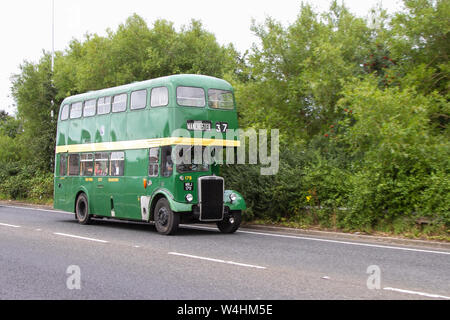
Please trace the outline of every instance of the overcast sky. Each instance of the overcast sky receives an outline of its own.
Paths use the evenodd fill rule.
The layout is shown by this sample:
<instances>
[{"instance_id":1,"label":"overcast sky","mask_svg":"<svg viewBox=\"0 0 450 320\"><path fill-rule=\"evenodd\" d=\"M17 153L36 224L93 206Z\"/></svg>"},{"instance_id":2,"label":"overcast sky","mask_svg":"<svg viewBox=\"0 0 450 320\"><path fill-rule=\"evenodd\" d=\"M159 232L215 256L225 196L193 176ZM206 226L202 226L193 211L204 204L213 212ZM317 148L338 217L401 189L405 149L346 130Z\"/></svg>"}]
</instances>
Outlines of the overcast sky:
<instances>
[{"instance_id":1,"label":"overcast sky","mask_svg":"<svg viewBox=\"0 0 450 320\"><path fill-rule=\"evenodd\" d=\"M72 38L81 39L87 33L105 35L107 27L113 30L135 12L145 19L149 26L157 19L166 19L174 23L178 31L182 25L187 25L192 18L201 20L205 29L214 34L220 44L233 43L238 51L243 52L251 47L256 40L250 29L252 18L261 23L269 16L281 22L286 26L296 20L302 0L227 0L223 1L213 0L128 0L124 1L108 0L55 0L55 50L65 50ZM16 0L12 1L2 1L2 7L0 11L1 48L0 71L0 110L6 109L11 115L14 111L13 100L10 96L10 76L19 72L19 66L25 60L37 62L42 55L42 50L51 51L52 45L52 0ZM398 11L401 7L400 0L345 0L344 2L355 15L366 16L371 8L379 3L390 12ZM308 0L320 12L327 10L331 0Z\"/></svg>"}]
</instances>

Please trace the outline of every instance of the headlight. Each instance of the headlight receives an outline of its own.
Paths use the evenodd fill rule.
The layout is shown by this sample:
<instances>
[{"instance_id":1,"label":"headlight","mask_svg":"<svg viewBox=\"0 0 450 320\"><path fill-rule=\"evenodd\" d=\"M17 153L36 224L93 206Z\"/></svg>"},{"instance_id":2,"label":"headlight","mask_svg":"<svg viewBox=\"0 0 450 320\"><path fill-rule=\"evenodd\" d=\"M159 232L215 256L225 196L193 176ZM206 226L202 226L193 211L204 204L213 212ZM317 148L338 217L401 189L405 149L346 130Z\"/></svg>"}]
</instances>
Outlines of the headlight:
<instances>
[{"instance_id":1,"label":"headlight","mask_svg":"<svg viewBox=\"0 0 450 320\"><path fill-rule=\"evenodd\" d=\"M231 193L229 196L230 201L232 202L236 201L237 197L238 196L234 193Z\"/></svg>"},{"instance_id":2,"label":"headlight","mask_svg":"<svg viewBox=\"0 0 450 320\"><path fill-rule=\"evenodd\" d=\"M191 194L187 194L185 198L187 202L192 202L193 200L193 195Z\"/></svg>"}]
</instances>

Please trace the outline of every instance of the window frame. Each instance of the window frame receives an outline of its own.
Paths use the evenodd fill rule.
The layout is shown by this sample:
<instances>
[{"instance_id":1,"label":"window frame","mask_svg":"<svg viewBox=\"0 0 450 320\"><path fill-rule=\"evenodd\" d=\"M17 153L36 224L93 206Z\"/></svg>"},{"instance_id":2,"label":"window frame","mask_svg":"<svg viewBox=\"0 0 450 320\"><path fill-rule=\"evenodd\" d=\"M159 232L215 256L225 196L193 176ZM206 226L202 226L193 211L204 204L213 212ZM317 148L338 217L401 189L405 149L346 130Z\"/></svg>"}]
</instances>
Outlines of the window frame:
<instances>
[{"instance_id":1,"label":"window frame","mask_svg":"<svg viewBox=\"0 0 450 320\"><path fill-rule=\"evenodd\" d=\"M72 120L74 120L82 118L83 114L83 101L79 101L81 102L72 103L70 106L70 111L69 118ZM72 115L74 105L78 106L79 104L80 106L80 115L76 117Z\"/></svg>"},{"instance_id":2,"label":"window frame","mask_svg":"<svg viewBox=\"0 0 450 320\"><path fill-rule=\"evenodd\" d=\"M165 147L161 147L160 154L161 163L160 170L160 177L165 178L172 177L174 174L174 164L171 157L172 153L172 146L163 146ZM170 173L170 175L165 175L166 171L166 163L170 163L172 169Z\"/></svg>"},{"instance_id":3,"label":"window frame","mask_svg":"<svg viewBox=\"0 0 450 320\"><path fill-rule=\"evenodd\" d=\"M135 111L142 110L147 108L148 100L148 90L146 89L141 89L133 91L132 91L130 95L130 110ZM140 92L145 92L145 102L143 107L135 108L133 108L133 94L139 93Z\"/></svg>"},{"instance_id":4,"label":"window frame","mask_svg":"<svg viewBox=\"0 0 450 320\"><path fill-rule=\"evenodd\" d=\"M181 107L200 108L205 108L207 105L207 101L206 92L204 88L203 87L189 86L178 86L176 89L176 99L177 105ZM201 106L197 106L180 104L179 102L179 98L178 91L180 88L186 88L197 89L201 89L203 92L204 104Z\"/></svg>"},{"instance_id":5,"label":"window frame","mask_svg":"<svg viewBox=\"0 0 450 320\"><path fill-rule=\"evenodd\" d=\"M80 167L81 169L81 164L80 160L81 160L80 154L76 153L73 153L68 155L68 166L67 173L69 177L75 177L80 176L80 171L81 173ZM70 168L71 170L71 157L78 157L78 173L76 174L72 174Z\"/></svg>"},{"instance_id":6,"label":"window frame","mask_svg":"<svg viewBox=\"0 0 450 320\"><path fill-rule=\"evenodd\" d=\"M99 97L97 100L97 107L96 105L97 112L96 114L100 116L101 115L106 115L111 113L112 109L112 96L102 96L104 97ZM99 111L99 104L101 99L103 99L103 101L109 98L109 104L102 104L102 106L106 106L107 105L109 106L108 111L109 112L101 113Z\"/></svg>"},{"instance_id":7,"label":"window frame","mask_svg":"<svg viewBox=\"0 0 450 320\"><path fill-rule=\"evenodd\" d=\"M175 167L176 170L178 174L182 174L197 173L207 172L211 169L212 165L213 164L208 164L207 163L206 168L204 163L198 164L194 163L195 157L195 153L200 151L196 148L200 147L198 146L179 145L175 147L179 157L180 157L181 163L178 163ZM191 153L190 158L190 163L185 164L183 160L183 155L179 155L181 150L184 154L184 151L188 151ZM201 146L201 150L202 156L205 152L206 148L209 148L206 146ZM188 165L192 166L191 169L187 169L185 170L181 169L184 165ZM194 170L193 171L194 166L198 169Z\"/></svg>"},{"instance_id":8,"label":"window frame","mask_svg":"<svg viewBox=\"0 0 450 320\"><path fill-rule=\"evenodd\" d=\"M128 97L128 93L122 93L112 96L111 105L111 109L112 113L118 113L125 112L127 111ZM125 96L124 107L124 108L117 111L114 110L114 106L115 102L114 103L115 98L119 97L121 96Z\"/></svg>"},{"instance_id":9,"label":"window frame","mask_svg":"<svg viewBox=\"0 0 450 320\"><path fill-rule=\"evenodd\" d=\"M150 177L159 177L159 169L161 149L160 147L149 148L149 155L148 160L149 158L148 175ZM151 160L152 150L156 150L157 152L156 162ZM150 170L151 166L153 168L153 172L157 172L153 174L150 174ZM154 169L156 165L156 171Z\"/></svg>"},{"instance_id":10,"label":"window frame","mask_svg":"<svg viewBox=\"0 0 450 320\"><path fill-rule=\"evenodd\" d=\"M92 153L82 153L80 156L80 175L83 177L89 177L94 176L94 154ZM92 167L92 171L91 174L86 174L86 170L85 163L88 163L86 162L91 162ZM88 157L91 156L91 159L83 159L83 157Z\"/></svg>"},{"instance_id":11,"label":"window frame","mask_svg":"<svg viewBox=\"0 0 450 320\"><path fill-rule=\"evenodd\" d=\"M169 105L170 99L169 92L169 88L166 86L158 86L160 87L155 87L151 89L150 94L150 107L153 108L167 107ZM167 103L164 105L153 105L153 91L157 89L165 89L167 94Z\"/></svg>"},{"instance_id":12,"label":"window frame","mask_svg":"<svg viewBox=\"0 0 450 320\"><path fill-rule=\"evenodd\" d=\"M109 168L110 152L95 152L93 153L94 157L94 176L97 177L102 177L109 176ZM95 168L97 163L100 163L105 162L106 160L106 165L105 167L107 171L106 174L99 175L97 172L96 168ZM103 157L105 154L107 158L105 160ZM98 160L97 155L100 155L100 157Z\"/></svg>"},{"instance_id":13,"label":"window frame","mask_svg":"<svg viewBox=\"0 0 450 320\"><path fill-rule=\"evenodd\" d=\"M65 121L69 119L70 113L70 104L64 104L61 109L61 115L60 119L61 121ZM64 118L63 116L66 108L67 112L67 116Z\"/></svg>"},{"instance_id":14,"label":"window frame","mask_svg":"<svg viewBox=\"0 0 450 320\"><path fill-rule=\"evenodd\" d=\"M68 174L68 154L66 153L62 154L60 154L59 165L59 176L62 177L66 177ZM64 162L63 164L63 160L64 158ZM60 171L64 170L63 171L63 172Z\"/></svg>"},{"instance_id":15,"label":"window frame","mask_svg":"<svg viewBox=\"0 0 450 320\"><path fill-rule=\"evenodd\" d=\"M125 175L125 151L114 151L110 153L109 158L110 159L109 164L109 175L112 177L124 177ZM120 168L119 170L119 174L117 174L112 170L113 165L113 161L121 161L122 163L122 173L120 173ZM123 159L113 159L113 154L123 154Z\"/></svg>"},{"instance_id":16,"label":"window frame","mask_svg":"<svg viewBox=\"0 0 450 320\"><path fill-rule=\"evenodd\" d=\"M236 110L236 106L234 94L232 90L219 89L215 88L210 88L207 90L208 98L208 108L214 110L224 110L231 111ZM232 98L233 106L232 108L219 108L221 107L215 108L210 106L210 101L211 103L210 96L210 91L213 91L211 90L217 91L221 91L224 93L230 93Z\"/></svg>"},{"instance_id":17,"label":"window frame","mask_svg":"<svg viewBox=\"0 0 450 320\"><path fill-rule=\"evenodd\" d=\"M83 109L82 116L86 118L93 117L95 117L97 114L97 98L93 98L95 99L92 99L84 101L83 105ZM86 103L88 103L89 102L94 102L93 107L94 113L90 115L86 115L85 111L86 107Z\"/></svg>"}]
</instances>

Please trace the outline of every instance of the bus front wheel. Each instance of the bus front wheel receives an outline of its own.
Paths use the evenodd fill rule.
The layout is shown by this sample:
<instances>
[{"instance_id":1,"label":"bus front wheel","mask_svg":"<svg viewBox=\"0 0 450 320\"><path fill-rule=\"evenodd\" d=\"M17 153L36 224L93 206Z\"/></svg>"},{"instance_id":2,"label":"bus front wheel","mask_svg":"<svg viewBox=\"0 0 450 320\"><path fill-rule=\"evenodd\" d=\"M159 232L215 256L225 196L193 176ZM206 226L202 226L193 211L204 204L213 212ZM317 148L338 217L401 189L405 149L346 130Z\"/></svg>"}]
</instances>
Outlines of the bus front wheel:
<instances>
[{"instance_id":1,"label":"bus front wheel","mask_svg":"<svg viewBox=\"0 0 450 320\"><path fill-rule=\"evenodd\" d=\"M87 196L83 193L81 193L78 197L76 203L76 211L75 209L76 217L77 219L80 224L85 225L89 224L91 221L89 213L89 209Z\"/></svg>"},{"instance_id":2,"label":"bus front wheel","mask_svg":"<svg viewBox=\"0 0 450 320\"><path fill-rule=\"evenodd\" d=\"M166 198L161 198L157 203L154 211L154 215L155 225L158 232L164 235L171 235L175 234L178 229L179 224L180 220L179 213L172 211L168 202Z\"/></svg>"},{"instance_id":3,"label":"bus front wheel","mask_svg":"<svg viewBox=\"0 0 450 320\"><path fill-rule=\"evenodd\" d=\"M241 211L233 211L221 221L217 222L217 225L219 229L222 233L230 234L236 232L239 228L241 223L242 215Z\"/></svg>"}]
</instances>

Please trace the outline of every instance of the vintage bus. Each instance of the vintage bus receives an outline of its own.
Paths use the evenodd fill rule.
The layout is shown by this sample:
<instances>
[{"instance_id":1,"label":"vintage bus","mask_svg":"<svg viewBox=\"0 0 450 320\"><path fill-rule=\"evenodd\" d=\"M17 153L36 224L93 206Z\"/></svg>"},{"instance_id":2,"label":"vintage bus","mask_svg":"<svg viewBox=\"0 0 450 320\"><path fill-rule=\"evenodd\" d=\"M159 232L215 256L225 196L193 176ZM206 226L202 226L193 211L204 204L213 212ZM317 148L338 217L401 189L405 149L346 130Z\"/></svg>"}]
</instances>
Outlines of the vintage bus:
<instances>
[{"instance_id":1,"label":"vintage bus","mask_svg":"<svg viewBox=\"0 0 450 320\"><path fill-rule=\"evenodd\" d=\"M243 211L247 208L244 199L237 191L225 190L225 181L220 175L220 166L214 161L199 163L187 162L173 161L173 154L180 153L180 160L186 154L213 146L234 148L240 146L239 137L227 138L228 130L239 129L233 88L228 82L213 77L198 75L174 75L68 97L62 102L58 119L54 183L54 208L74 213L79 224L89 224L93 218L107 218L149 222L154 223L158 232L165 235L174 234L181 223L216 223L222 233L233 233L239 228ZM172 136L179 129L184 129L190 136ZM214 138L204 139L203 133L213 133Z\"/></svg>"}]
</instances>

